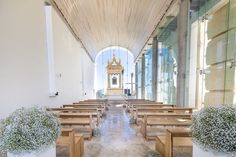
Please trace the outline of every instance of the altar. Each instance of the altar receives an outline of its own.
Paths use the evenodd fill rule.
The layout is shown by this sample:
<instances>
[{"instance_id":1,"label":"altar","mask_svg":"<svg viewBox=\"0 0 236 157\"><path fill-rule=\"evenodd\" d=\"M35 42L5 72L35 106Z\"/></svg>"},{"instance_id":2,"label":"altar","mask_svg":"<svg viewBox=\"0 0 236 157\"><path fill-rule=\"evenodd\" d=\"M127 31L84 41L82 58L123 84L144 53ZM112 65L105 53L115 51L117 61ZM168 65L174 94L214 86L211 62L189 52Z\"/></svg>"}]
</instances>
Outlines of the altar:
<instances>
[{"instance_id":1,"label":"altar","mask_svg":"<svg viewBox=\"0 0 236 157\"><path fill-rule=\"evenodd\" d=\"M122 67L121 62L118 58L117 60L115 56L114 53L111 61L108 61L107 70L107 88L107 94L108 96L117 95L123 95L123 65Z\"/></svg>"}]
</instances>

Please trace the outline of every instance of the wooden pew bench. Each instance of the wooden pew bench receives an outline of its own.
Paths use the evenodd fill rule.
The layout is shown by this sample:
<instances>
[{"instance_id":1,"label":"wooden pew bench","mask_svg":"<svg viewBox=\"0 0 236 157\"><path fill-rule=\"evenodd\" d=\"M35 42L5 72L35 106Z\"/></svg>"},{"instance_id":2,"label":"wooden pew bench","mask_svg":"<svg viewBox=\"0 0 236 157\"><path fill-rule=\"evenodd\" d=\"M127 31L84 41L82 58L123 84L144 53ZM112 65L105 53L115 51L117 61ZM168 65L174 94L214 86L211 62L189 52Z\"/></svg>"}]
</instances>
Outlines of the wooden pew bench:
<instances>
[{"instance_id":1,"label":"wooden pew bench","mask_svg":"<svg viewBox=\"0 0 236 157\"><path fill-rule=\"evenodd\" d=\"M67 104L63 105L63 108L68 107L90 107L99 108L103 108L106 106L99 104L94 104L90 103L86 104L81 103L83 104L77 103L73 103L75 104Z\"/></svg>"},{"instance_id":2,"label":"wooden pew bench","mask_svg":"<svg viewBox=\"0 0 236 157\"><path fill-rule=\"evenodd\" d=\"M98 109L96 110L103 112L101 113L105 112L106 107L98 104L75 104L71 105L63 105L64 108L71 108L86 109L86 108L89 109Z\"/></svg>"},{"instance_id":3,"label":"wooden pew bench","mask_svg":"<svg viewBox=\"0 0 236 157\"><path fill-rule=\"evenodd\" d=\"M95 108L73 108L69 107L67 108L47 108L48 111L56 112L71 113L94 113L94 112L98 113L99 116L102 116L102 110Z\"/></svg>"},{"instance_id":4,"label":"wooden pew bench","mask_svg":"<svg viewBox=\"0 0 236 157\"><path fill-rule=\"evenodd\" d=\"M140 105L134 105L134 106L130 108L130 113L131 117L134 117L135 119L135 114L137 114L137 110L141 111L142 110L146 109L149 110L153 110L161 108L173 108L177 105L167 104L144 104L146 105L142 104L138 104Z\"/></svg>"},{"instance_id":5,"label":"wooden pew bench","mask_svg":"<svg viewBox=\"0 0 236 157\"><path fill-rule=\"evenodd\" d=\"M149 107L160 106L164 104L160 102L140 102L138 103L130 103L127 108L131 113L134 109L135 109L139 107ZM169 107L172 105L166 104L163 105Z\"/></svg>"},{"instance_id":6,"label":"wooden pew bench","mask_svg":"<svg viewBox=\"0 0 236 157\"><path fill-rule=\"evenodd\" d=\"M89 100L79 101L80 102L98 102L105 103L109 100L105 99L87 99Z\"/></svg>"},{"instance_id":7,"label":"wooden pew bench","mask_svg":"<svg viewBox=\"0 0 236 157\"><path fill-rule=\"evenodd\" d=\"M62 146L67 147L68 150L69 148L69 156L72 157L82 157L84 153L84 142L83 135L81 134L75 133L73 128L69 128L65 129L65 128L61 130L61 135L57 140L56 142L57 148Z\"/></svg>"},{"instance_id":8,"label":"wooden pew bench","mask_svg":"<svg viewBox=\"0 0 236 157\"><path fill-rule=\"evenodd\" d=\"M63 105L63 108L70 108L85 109L97 109L100 113L101 111L101 114L105 113L106 109L106 107L99 104L66 104L68 105Z\"/></svg>"},{"instance_id":9,"label":"wooden pew bench","mask_svg":"<svg viewBox=\"0 0 236 157\"><path fill-rule=\"evenodd\" d=\"M99 105L103 107L107 107L107 102L103 102L89 101L82 101L78 102L74 102L73 104L84 104L84 105L89 104L93 104L96 105L94 104Z\"/></svg>"},{"instance_id":10,"label":"wooden pew bench","mask_svg":"<svg viewBox=\"0 0 236 157\"><path fill-rule=\"evenodd\" d=\"M135 101L128 101L127 108L128 106L128 109L132 108L134 104L138 104L136 105L141 104L164 104L161 102L156 102L148 100L139 100Z\"/></svg>"},{"instance_id":11,"label":"wooden pew bench","mask_svg":"<svg viewBox=\"0 0 236 157\"><path fill-rule=\"evenodd\" d=\"M157 151L164 157L173 157L173 148L176 147L185 147L190 148L190 149L192 153L192 139L191 130L188 128L170 128L166 130L166 135L161 135L156 137L156 146L155 146Z\"/></svg>"},{"instance_id":12,"label":"wooden pew bench","mask_svg":"<svg viewBox=\"0 0 236 157\"><path fill-rule=\"evenodd\" d=\"M98 126L100 121L100 117L98 113L96 112L92 112L90 113L58 113L59 117L62 118L66 119L67 118L82 118L89 117L91 114L92 119L92 123L96 122L95 123L97 127Z\"/></svg>"},{"instance_id":13,"label":"wooden pew bench","mask_svg":"<svg viewBox=\"0 0 236 157\"><path fill-rule=\"evenodd\" d=\"M63 128L74 128L75 131L84 135L84 139L85 138L90 140L92 137L92 117L91 115L87 115L87 116L84 115L80 117L77 116L76 118L60 118L60 124L61 124Z\"/></svg>"},{"instance_id":14,"label":"wooden pew bench","mask_svg":"<svg viewBox=\"0 0 236 157\"><path fill-rule=\"evenodd\" d=\"M157 114L157 115L161 113L167 113L184 114L184 115L188 114L192 115L192 110L194 109L190 108L186 108L174 107L166 108L168 107L158 108L154 108L146 107L144 108L139 108L135 109L135 111L133 115L130 115L136 120L136 124L139 125L142 120L142 118L143 118L145 114L149 116Z\"/></svg>"},{"instance_id":15,"label":"wooden pew bench","mask_svg":"<svg viewBox=\"0 0 236 157\"><path fill-rule=\"evenodd\" d=\"M108 100L106 99L88 99L90 100L80 101L82 103L101 103L106 106L105 107L109 106L108 105Z\"/></svg>"},{"instance_id":16,"label":"wooden pew bench","mask_svg":"<svg viewBox=\"0 0 236 157\"><path fill-rule=\"evenodd\" d=\"M141 132L146 140L153 139L158 135L163 135L164 132L166 128L173 127L187 127L191 126L192 122L191 119L191 115L180 114L170 113L165 114L150 115L145 115L141 124Z\"/></svg>"},{"instance_id":17,"label":"wooden pew bench","mask_svg":"<svg viewBox=\"0 0 236 157\"><path fill-rule=\"evenodd\" d=\"M66 135L63 134L64 130L63 128L61 131L62 132L61 136L57 139L56 144L57 147L60 146L68 147L66 148L69 149L69 157L75 157L75 146L74 142L75 144L74 140L75 142L74 130L72 129L66 129L66 133L67 132L69 133Z\"/></svg>"}]
</instances>

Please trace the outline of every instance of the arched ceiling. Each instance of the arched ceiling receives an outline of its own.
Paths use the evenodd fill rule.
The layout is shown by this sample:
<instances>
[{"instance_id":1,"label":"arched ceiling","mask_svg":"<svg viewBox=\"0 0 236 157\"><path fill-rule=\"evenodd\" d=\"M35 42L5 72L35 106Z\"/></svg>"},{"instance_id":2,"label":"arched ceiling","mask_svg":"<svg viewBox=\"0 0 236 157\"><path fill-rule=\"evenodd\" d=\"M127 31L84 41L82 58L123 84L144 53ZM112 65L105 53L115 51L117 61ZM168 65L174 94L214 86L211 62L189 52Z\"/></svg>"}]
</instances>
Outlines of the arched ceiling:
<instances>
[{"instance_id":1,"label":"arched ceiling","mask_svg":"<svg viewBox=\"0 0 236 157\"><path fill-rule=\"evenodd\" d=\"M169 6L173 0L53 0L54 3L60 11L64 17L75 34L81 41L87 51L93 60L95 59L97 53L101 50L107 47L112 46L120 46L129 49L134 55L135 59L141 51L145 44L148 40L154 30Z\"/></svg>"}]
</instances>

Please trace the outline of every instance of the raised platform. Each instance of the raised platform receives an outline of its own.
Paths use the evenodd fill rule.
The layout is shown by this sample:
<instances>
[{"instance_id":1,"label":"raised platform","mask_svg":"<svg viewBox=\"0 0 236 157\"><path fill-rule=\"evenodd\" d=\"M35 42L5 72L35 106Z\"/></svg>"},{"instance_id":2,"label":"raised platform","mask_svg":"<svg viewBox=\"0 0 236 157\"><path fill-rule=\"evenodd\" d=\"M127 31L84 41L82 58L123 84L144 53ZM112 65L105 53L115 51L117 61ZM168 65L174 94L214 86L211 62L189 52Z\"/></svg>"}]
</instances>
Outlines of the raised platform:
<instances>
[{"instance_id":1,"label":"raised platform","mask_svg":"<svg viewBox=\"0 0 236 157\"><path fill-rule=\"evenodd\" d=\"M108 95L105 97L109 100L124 100L125 98L125 96L123 95Z\"/></svg>"},{"instance_id":2,"label":"raised platform","mask_svg":"<svg viewBox=\"0 0 236 157\"><path fill-rule=\"evenodd\" d=\"M123 95L123 89L121 88L108 88L107 91L107 95L110 96L118 96Z\"/></svg>"}]
</instances>

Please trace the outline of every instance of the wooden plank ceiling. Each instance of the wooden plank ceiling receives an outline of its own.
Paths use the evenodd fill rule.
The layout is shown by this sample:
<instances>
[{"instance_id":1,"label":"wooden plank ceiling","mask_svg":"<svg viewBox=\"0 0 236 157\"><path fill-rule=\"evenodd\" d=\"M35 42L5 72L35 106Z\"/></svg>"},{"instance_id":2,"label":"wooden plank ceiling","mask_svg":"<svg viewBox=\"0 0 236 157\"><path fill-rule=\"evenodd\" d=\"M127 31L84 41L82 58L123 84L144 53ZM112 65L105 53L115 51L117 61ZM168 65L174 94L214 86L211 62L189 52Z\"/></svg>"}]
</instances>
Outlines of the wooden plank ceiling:
<instances>
[{"instance_id":1,"label":"wooden plank ceiling","mask_svg":"<svg viewBox=\"0 0 236 157\"><path fill-rule=\"evenodd\" d=\"M129 49L133 53L135 58L136 58L141 51L143 47L156 27L161 18L166 11L170 4L172 0L53 0L78 38L79 38L90 55L94 59L99 51L107 47L112 46L120 46Z\"/></svg>"}]
</instances>

